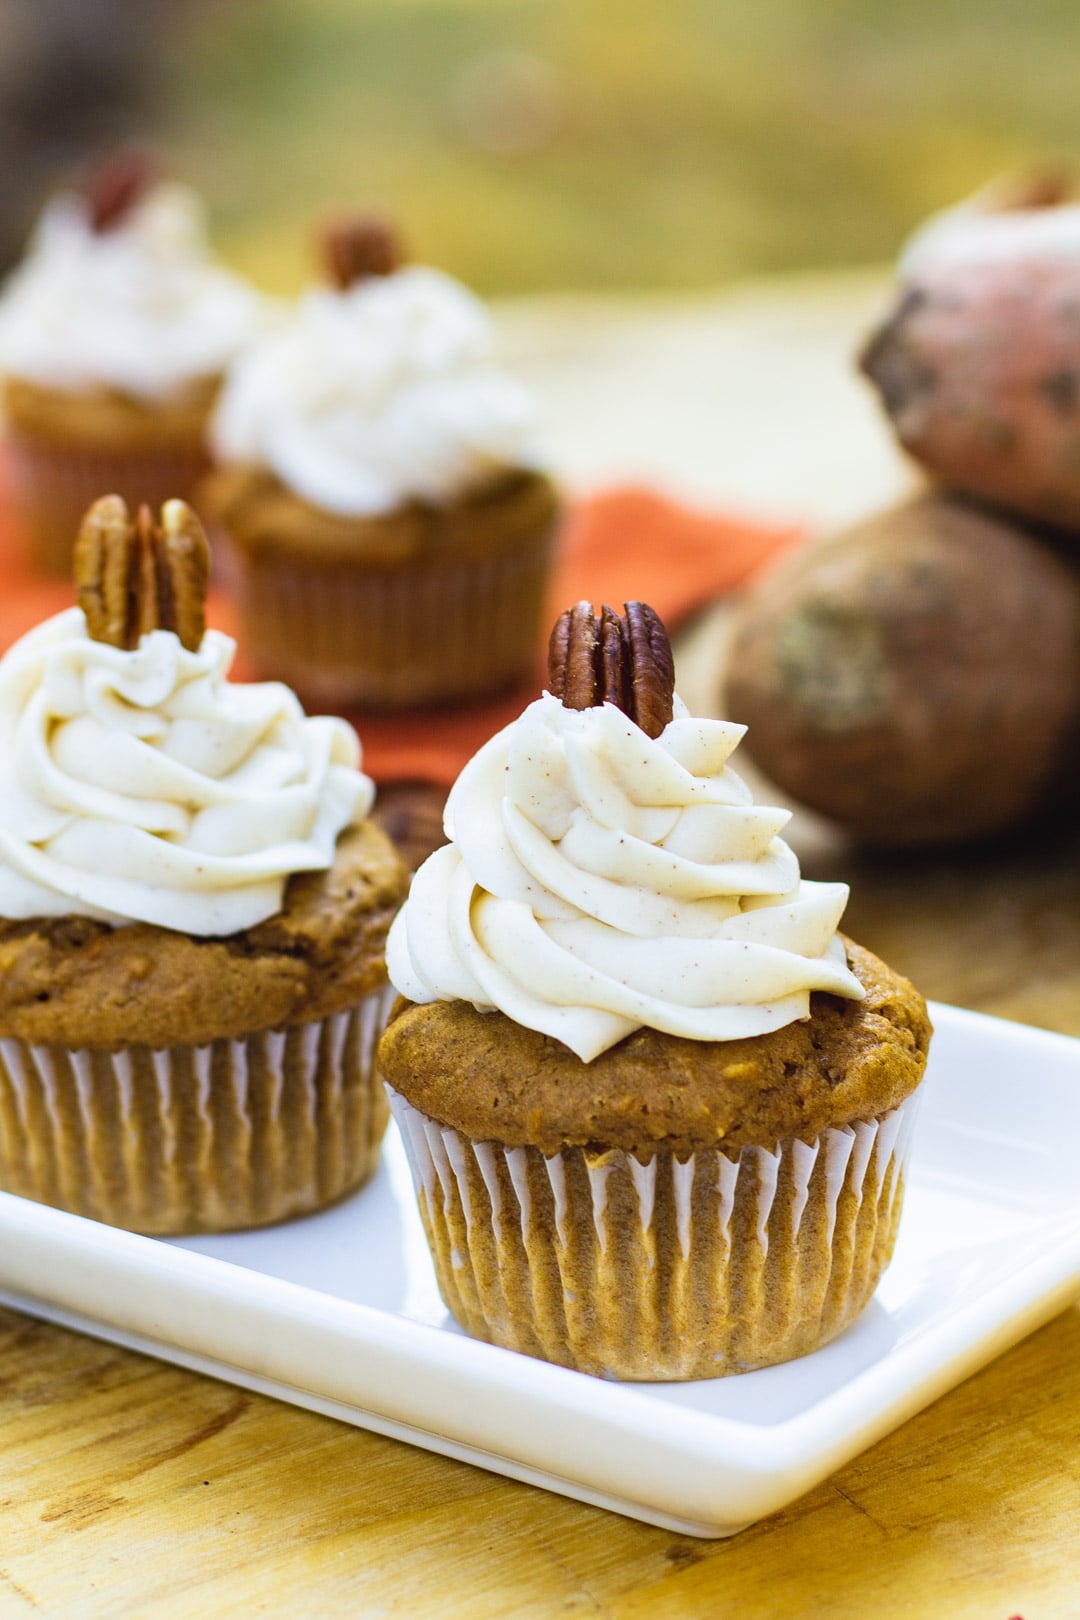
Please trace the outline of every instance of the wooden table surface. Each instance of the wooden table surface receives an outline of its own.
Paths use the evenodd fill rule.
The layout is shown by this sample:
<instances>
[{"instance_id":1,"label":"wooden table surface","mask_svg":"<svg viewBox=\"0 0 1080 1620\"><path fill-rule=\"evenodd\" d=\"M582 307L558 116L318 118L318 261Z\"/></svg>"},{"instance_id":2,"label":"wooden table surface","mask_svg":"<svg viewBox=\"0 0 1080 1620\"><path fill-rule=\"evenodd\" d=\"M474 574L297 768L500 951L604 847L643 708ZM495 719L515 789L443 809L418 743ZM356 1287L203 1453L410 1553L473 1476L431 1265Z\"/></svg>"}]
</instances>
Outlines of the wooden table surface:
<instances>
[{"instance_id":1,"label":"wooden table surface","mask_svg":"<svg viewBox=\"0 0 1080 1620\"><path fill-rule=\"evenodd\" d=\"M686 1616L989 1620L1057 1620L1080 1612L1080 1311L1071 1309L784 1512L726 1542L703 1542L647 1527L0 1310L0 1617L303 1617L449 1616L463 1620L602 1615L617 1620ZM565 303L513 307L503 315L509 348L549 401L554 457L580 487L639 471L693 497L829 523L857 516L892 495L906 478L847 357L881 290L866 277L758 286L690 305ZM850 931L915 978L929 995L1080 1035L1080 837L1049 848L1034 840L989 857L881 862L858 857L807 818L796 818L794 838L810 875L843 875L853 883ZM699 705L713 692L720 625L707 622L683 646L687 678Z\"/></svg>"}]
</instances>

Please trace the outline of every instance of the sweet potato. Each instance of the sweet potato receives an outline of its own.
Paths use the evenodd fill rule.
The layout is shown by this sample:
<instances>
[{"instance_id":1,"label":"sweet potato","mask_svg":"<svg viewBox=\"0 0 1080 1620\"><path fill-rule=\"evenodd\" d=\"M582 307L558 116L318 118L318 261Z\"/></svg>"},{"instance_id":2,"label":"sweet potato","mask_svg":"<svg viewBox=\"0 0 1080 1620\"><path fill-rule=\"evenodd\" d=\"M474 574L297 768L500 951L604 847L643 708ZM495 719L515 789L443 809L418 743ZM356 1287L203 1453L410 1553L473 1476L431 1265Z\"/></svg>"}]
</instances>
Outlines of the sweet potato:
<instances>
[{"instance_id":1,"label":"sweet potato","mask_svg":"<svg viewBox=\"0 0 1080 1620\"><path fill-rule=\"evenodd\" d=\"M781 789L868 842L894 846L963 841L1002 832L1046 806L1056 810L1077 802L1080 782L1080 568L1016 525L944 496L924 495L825 543L797 553L765 578L746 601L729 649L725 712L750 727L743 748Z\"/></svg>"},{"instance_id":2,"label":"sweet potato","mask_svg":"<svg viewBox=\"0 0 1080 1620\"><path fill-rule=\"evenodd\" d=\"M1062 226L1075 215L1075 242L1055 250L1046 230L1056 210L996 218L995 224L1020 231L1012 247L1005 237L972 236L972 257L965 257L963 234L913 252L910 273L892 313L868 342L861 357L862 369L878 388L895 431L905 449L945 486L998 504L1018 514L1072 531L1080 542L1080 209L1061 209ZM1030 252L1024 249L1024 224L1030 225Z\"/></svg>"}]
</instances>

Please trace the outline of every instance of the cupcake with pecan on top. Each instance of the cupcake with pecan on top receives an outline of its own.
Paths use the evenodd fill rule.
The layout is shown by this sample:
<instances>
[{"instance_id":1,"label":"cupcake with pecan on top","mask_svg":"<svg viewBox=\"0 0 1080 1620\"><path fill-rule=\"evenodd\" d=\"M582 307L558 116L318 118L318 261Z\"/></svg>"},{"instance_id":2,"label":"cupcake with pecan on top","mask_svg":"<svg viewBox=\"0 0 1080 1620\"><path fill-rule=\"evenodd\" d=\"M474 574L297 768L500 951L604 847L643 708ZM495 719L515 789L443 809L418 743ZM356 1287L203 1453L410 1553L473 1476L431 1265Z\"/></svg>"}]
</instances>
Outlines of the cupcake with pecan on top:
<instances>
[{"instance_id":1,"label":"cupcake with pecan on top","mask_svg":"<svg viewBox=\"0 0 1080 1620\"><path fill-rule=\"evenodd\" d=\"M57 196L45 209L28 251L0 297L0 385L17 506L33 556L44 568L65 574L70 568L72 543L84 511L103 489L117 491L133 504L189 496L206 467L205 427L226 366L266 321L266 302L247 283L213 262L207 252L201 206L191 190L161 180L146 155L124 151L102 163L82 190Z\"/></svg>"},{"instance_id":2,"label":"cupcake with pecan on top","mask_svg":"<svg viewBox=\"0 0 1080 1620\"><path fill-rule=\"evenodd\" d=\"M483 697L522 678L532 666L557 515L554 487L535 464L533 407L524 389L495 364L490 320L478 300L454 279L428 267L402 265L395 236L379 222L362 218L330 228L323 241L328 284L306 292L287 323L253 348L234 366L212 423L212 443L219 469L207 494L238 552L245 644L261 667L321 703L394 707Z\"/></svg>"},{"instance_id":3,"label":"cupcake with pecan on top","mask_svg":"<svg viewBox=\"0 0 1080 1620\"><path fill-rule=\"evenodd\" d=\"M406 1144L443 1297L466 1330L480 1338L604 1377L652 1380L707 1378L789 1360L828 1342L865 1307L893 1250L916 1090L924 1072L930 1030L924 1002L910 984L836 931L847 887L801 881L797 859L779 835L788 813L758 806L727 762L744 728L690 716L675 695L670 651L661 623L643 604L628 603L625 617L581 603L558 622L551 643L550 689L473 758L450 793L445 822L451 842L422 866L388 942L390 976L401 994L377 1055Z\"/></svg>"},{"instance_id":4,"label":"cupcake with pecan on top","mask_svg":"<svg viewBox=\"0 0 1080 1620\"><path fill-rule=\"evenodd\" d=\"M398 853L368 817L374 795L353 729L335 718L306 718L294 694L279 684L233 685L227 679L235 644L203 622L209 551L198 519L182 501L168 501L156 520L144 506L133 519L116 496L98 501L84 521L76 550L79 605L40 625L0 658L0 1189L151 1234L255 1226L316 1209L359 1186L375 1165L388 1112L371 1060L389 1002L383 943L407 881Z\"/></svg>"}]
</instances>

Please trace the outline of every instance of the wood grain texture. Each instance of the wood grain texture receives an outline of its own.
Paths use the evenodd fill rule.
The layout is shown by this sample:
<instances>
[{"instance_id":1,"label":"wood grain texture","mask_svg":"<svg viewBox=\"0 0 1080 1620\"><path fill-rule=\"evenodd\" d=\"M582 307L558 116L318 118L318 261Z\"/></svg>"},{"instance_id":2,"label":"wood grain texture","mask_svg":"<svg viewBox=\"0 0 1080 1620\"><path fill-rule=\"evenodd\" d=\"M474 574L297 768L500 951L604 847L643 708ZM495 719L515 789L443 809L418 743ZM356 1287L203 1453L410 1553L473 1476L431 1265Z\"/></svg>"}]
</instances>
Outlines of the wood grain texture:
<instances>
[{"instance_id":1,"label":"wood grain texture","mask_svg":"<svg viewBox=\"0 0 1080 1620\"><path fill-rule=\"evenodd\" d=\"M949 1615L951 1620L1055 1620L1078 1612L1074 1537L1080 1488L1080 1310L1055 1321L784 1512L727 1542L705 1543L643 1526L2 1311L0 1317L0 1615L86 1616L90 1620L271 1615L460 1617L464 1620L568 1616L811 1615L827 1620Z\"/></svg>"},{"instance_id":2,"label":"wood grain texture","mask_svg":"<svg viewBox=\"0 0 1080 1620\"><path fill-rule=\"evenodd\" d=\"M77 1620L250 1620L258 1615L308 1619L533 1620L594 1615L616 1620L681 1620L685 1616L833 1620L1057 1620L1080 1613L1076 1544L1080 1504L1080 1310L1071 1310L907 1424L786 1511L727 1542L707 1543L658 1531L0 1310L0 1620L39 1615ZM1080 1034L1080 839L1034 842L964 860L924 858L897 866L855 856L808 819L796 817L794 838L809 873L851 879L850 930L937 996ZM884 436L876 459L853 453L872 432L869 404L837 386L861 311L844 327L842 288L824 304L801 292L784 301L773 288L757 327L737 298L732 313L679 317L686 350L727 355L730 397L739 398L742 366L762 402L797 370L802 407L787 403L768 472L783 467L788 434L808 510L842 505L845 520L880 496L889 476ZM655 394L642 370L651 351L661 380L673 361L647 308L603 321L602 358L588 375L590 398ZM689 403L684 421L673 390L650 416L654 466L682 467L696 442L703 470L717 459ZM683 644L679 688L701 710L713 695L723 627L714 619ZM721 457L726 468L762 468L764 419L732 411ZM571 414L597 323L582 315L565 384ZM569 315L561 308L546 328L541 308L520 331L538 357L553 329L567 339ZM748 482L744 506L760 492Z\"/></svg>"}]
</instances>

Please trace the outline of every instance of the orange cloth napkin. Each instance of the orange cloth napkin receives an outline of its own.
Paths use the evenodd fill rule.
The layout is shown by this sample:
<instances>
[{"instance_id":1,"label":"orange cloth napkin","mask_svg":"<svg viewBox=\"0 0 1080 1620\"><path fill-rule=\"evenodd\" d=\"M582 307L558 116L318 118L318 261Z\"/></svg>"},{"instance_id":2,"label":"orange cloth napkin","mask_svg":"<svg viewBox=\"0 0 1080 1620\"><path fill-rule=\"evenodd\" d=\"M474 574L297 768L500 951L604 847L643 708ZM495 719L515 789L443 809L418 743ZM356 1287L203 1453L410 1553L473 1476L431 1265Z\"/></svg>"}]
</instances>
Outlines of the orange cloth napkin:
<instances>
[{"instance_id":1,"label":"orange cloth napkin","mask_svg":"<svg viewBox=\"0 0 1080 1620\"><path fill-rule=\"evenodd\" d=\"M621 607L628 598L649 601L672 631L697 609L740 585L800 537L799 530L697 511L642 488L619 488L579 502L572 510L560 542L533 683L494 702L402 714L349 713L362 738L365 769L380 783L418 779L448 787L477 748L498 729L509 723L542 688L547 632L559 612L581 599ZM5 647L39 621L73 604L72 588L65 582L44 579L26 566L12 521L0 503L0 646ZM238 628L232 602L219 589L211 591L209 621L233 635ZM239 678L249 678L255 673L240 652L234 671Z\"/></svg>"}]
</instances>

